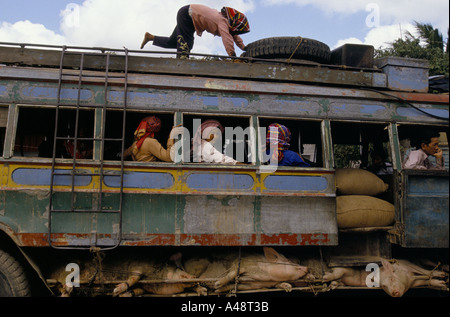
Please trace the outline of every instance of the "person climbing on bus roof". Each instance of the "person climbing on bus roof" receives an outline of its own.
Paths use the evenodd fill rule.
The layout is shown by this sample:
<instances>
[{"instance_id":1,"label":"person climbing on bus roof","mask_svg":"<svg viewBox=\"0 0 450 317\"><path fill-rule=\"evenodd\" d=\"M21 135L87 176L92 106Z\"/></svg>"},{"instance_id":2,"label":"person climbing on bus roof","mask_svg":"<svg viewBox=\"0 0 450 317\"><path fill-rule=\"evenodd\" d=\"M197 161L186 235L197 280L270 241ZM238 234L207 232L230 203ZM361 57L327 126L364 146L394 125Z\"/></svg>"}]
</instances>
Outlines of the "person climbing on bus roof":
<instances>
[{"instance_id":1,"label":"person climbing on bus roof","mask_svg":"<svg viewBox=\"0 0 450 317\"><path fill-rule=\"evenodd\" d=\"M141 120L139 125L134 134L135 141L124 153L123 157L126 158L131 156L134 161L149 162L161 161L168 162L173 162L170 151L173 145L175 136L182 133L183 127L178 126L174 127L170 133L167 143L167 149L163 148L159 141L155 139L155 134L159 132L161 128L161 120L155 116L150 116Z\"/></svg>"},{"instance_id":2,"label":"person climbing on bus roof","mask_svg":"<svg viewBox=\"0 0 450 317\"><path fill-rule=\"evenodd\" d=\"M220 12L204 5L196 4L192 4L183 7L178 11L177 18L177 24L171 36L170 37L156 36L147 32L145 34L144 39L141 45L141 50L148 42L153 41L153 45L165 48L176 48L178 53L177 58L187 58L194 45L194 33L201 37L204 31L221 37L228 56L236 56L234 47L234 43L245 52L245 45L239 34L248 33L250 29L247 17L242 13L232 8L227 7L223 7Z\"/></svg>"},{"instance_id":3,"label":"person climbing on bus roof","mask_svg":"<svg viewBox=\"0 0 450 317\"><path fill-rule=\"evenodd\" d=\"M268 156L272 152L269 162L277 162L278 166L291 166L306 167L310 167L310 164L303 159L300 154L293 151L289 150L291 138L291 133L289 129L285 126L277 123L274 123L269 125L266 138L266 153Z\"/></svg>"},{"instance_id":4,"label":"person climbing on bus roof","mask_svg":"<svg viewBox=\"0 0 450 317\"><path fill-rule=\"evenodd\" d=\"M443 151L439 147L439 133L428 133L418 138L417 147L418 149L410 152L404 161L403 166L406 169L436 169L441 170L445 169L444 162ZM436 165L432 164L428 158L430 156L434 156L436 160Z\"/></svg>"},{"instance_id":5,"label":"person climbing on bus roof","mask_svg":"<svg viewBox=\"0 0 450 317\"><path fill-rule=\"evenodd\" d=\"M238 164L239 162L230 157L223 154L215 147L221 147L221 143L222 137L224 130L223 126L217 120L209 119L202 123L198 128L194 136L193 141L193 156L194 162L216 163L227 164Z\"/></svg>"}]
</instances>

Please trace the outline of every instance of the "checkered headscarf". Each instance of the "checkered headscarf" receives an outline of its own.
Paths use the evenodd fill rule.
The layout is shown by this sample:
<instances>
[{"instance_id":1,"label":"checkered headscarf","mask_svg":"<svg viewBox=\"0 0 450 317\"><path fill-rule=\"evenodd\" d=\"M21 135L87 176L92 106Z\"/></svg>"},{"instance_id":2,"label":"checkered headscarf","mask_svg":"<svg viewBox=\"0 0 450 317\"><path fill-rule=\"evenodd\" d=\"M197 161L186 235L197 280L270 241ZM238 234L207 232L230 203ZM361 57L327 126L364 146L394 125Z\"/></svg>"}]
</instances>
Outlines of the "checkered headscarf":
<instances>
[{"instance_id":1,"label":"checkered headscarf","mask_svg":"<svg viewBox=\"0 0 450 317\"><path fill-rule=\"evenodd\" d=\"M272 156L273 159L277 158L277 161L280 162L284 157L283 151L288 149L290 146L291 136L291 132L286 126L276 123L273 124L269 125L266 138L266 148L270 148L271 143L272 144L277 147L277 152L274 152Z\"/></svg>"},{"instance_id":2,"label":"checkered headscarf","mask_svg":"<svg viewBox=\"0 0 450 317\"><path fill-rule=\"evenodd\" d=\"M228 7L223 7L221 11L223 15L227 18L230 28L231 33L236 34L241 34L250 32L250 27L246 16L242 13L232 8Z\"/></svg>"}]
</instances>

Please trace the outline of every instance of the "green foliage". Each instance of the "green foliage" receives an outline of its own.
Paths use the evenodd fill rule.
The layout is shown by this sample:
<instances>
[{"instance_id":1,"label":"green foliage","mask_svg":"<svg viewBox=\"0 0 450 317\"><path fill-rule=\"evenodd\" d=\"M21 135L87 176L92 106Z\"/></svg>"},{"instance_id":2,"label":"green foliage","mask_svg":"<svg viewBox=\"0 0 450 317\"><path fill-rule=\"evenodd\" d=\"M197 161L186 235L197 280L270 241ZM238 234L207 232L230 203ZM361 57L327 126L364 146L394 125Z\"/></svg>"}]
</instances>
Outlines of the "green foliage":
<instances>
[{"instance_id":1,"label":"green foliage","mask_svg":"<svg viewBox=\"0 0 450 317\"><path fill-rule=\"evenodd\" d=\"M442 34L440 33L438 29L434 29L431 24L422 24L415 21L416 28L419 35L417 38L408 32L405 37L405 39L401 38L394 41L388 49L377 49L375 52L375 58L390 56L406 57L410 58L425 59L429 61L430 71L430 76L442 74L449 75L449 60L448 43L444 51L444 43Z\"/></svg>"}]
</instances>

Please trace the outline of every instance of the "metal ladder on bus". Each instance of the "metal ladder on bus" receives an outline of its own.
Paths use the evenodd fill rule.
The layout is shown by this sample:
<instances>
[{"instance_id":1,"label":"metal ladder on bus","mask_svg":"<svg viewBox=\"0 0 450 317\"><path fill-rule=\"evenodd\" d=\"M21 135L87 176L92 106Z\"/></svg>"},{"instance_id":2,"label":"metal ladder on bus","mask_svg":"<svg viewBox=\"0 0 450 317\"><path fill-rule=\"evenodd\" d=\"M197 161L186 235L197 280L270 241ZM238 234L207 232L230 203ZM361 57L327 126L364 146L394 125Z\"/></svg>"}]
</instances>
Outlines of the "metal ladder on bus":
<instances>
[{"instance_id":1,"label":"metal ladder on bus","mask_svg":"<svg viewBox=\"0 0 450 317\"><path fill-rule=\"evenodd\" d=\"M112 174L105 174L104 167L104 157L105 141L121 142L121 153L123 153L125 145L125 130L128 87L128 49L124 49L125 66L123 72L123 76L114 76L115 79L123 79L123 107L122 138L105 138L105 128L106 112L108 108L108 93L110 74L110 53L102 50L102 54L76 51L70 53L65 45L61 52L55 121L55 128L51 172L48 224L48 242L51 247L57 249L74 249L107 250L114 249L120 245L122 238L122 213L123 199L124 165L123 155L120 155L120 171L119 200L117 208L103 208L103 189L104 177ZM106 56L104 83L104 102L102 106L96 105L81 105L81 94L85 68L84 70L85 57L91 55ZM63 229L59 229L59 232L54 232L55 222L54 216L65 214L63 222L71 218L66 215L91 215L89 244L80 242L80 232L67 232ZM63 103L62 98L64 77L74 76L74 72L65 72L64 63L65 55L80 55L79 71L78 76L77 99L76 104ZM92 137L79 138L78 134L80 109L84 107L102 110L102 119L101 138L95 137L95 127ZM79 168L79 160L76 154L79 141L92 141L94 151L101 141L100 152L97 156L98 160L92 160L88 164L94 172L86 172ZM76 196L82 192L77 190L76 185L77 177L90 177L93 184L93 189L87 192L92 192L92 203L91 208L80 208L75 206ZM73 136L61 136L58 132L60 110L65 109L75 109L75 130ZM111 238L107 239L109 243L98 243L98 217L105 214L118 216L117 223L111 227ZM63 194L64 190L57 190L57 177L70 177L71 181L70 196L70 208L61 208L55 205L55 197ZM67 161L64 163L58 162L56 155L57 151L57 144L64 140L69 140L73 142L73 151L71 169L57 168L67 166ZM94 177L98 178L98 189L94 181ZM72 233L74 237L69 237Z\"/></svg>"}]
</instances>

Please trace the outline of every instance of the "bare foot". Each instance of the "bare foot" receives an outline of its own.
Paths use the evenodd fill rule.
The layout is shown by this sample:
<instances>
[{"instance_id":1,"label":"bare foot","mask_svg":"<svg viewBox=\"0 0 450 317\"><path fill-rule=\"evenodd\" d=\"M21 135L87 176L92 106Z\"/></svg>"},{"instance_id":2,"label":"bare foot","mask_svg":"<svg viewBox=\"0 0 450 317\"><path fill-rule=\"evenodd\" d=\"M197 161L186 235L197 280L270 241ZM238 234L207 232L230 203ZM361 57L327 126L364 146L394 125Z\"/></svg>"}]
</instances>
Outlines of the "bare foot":
<instances>
[{"instance_id":1,"label":"bare foot","mask_svg":"<svg viewBox=\"0 0 450 317\"><path fill-rule=\"evenodd\" d=\"M143 42L142 43L140 48L143 49L146 44L150 41L153 41L154 39L154 35L151 34L147 32L146 31Z\"/></svg>"}]
</instances>

